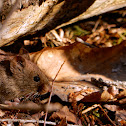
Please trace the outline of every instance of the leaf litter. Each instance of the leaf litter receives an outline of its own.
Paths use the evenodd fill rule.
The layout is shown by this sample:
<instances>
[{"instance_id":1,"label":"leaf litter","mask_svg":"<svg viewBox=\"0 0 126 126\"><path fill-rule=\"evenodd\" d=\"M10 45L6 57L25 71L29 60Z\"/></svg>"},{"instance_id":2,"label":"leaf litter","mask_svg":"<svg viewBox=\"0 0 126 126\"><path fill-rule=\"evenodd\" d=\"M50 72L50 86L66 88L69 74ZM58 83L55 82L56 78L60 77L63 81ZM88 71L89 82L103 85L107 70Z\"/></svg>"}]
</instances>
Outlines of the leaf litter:
<instances>
[{"instance_id":1,"label":"leaf litter","mask_svg":"<svg viewBox=\"0 0 126 126\"><path fill-rule=\"evenodd\" d=\"M53 112L48 112L48 115L46 123L44 124L61 126L73 123L68 125L120 125L124 126L126 123L126 109L125 111L126 103L126 80L125 82L126 74L126 31L124 21L125 23L124 12L120 17L116 19L117 23L113 23L110 24L101 16L94 21L88 20L72 26L64 29L54 30L44 36L36 37L31 40L23 40L25 46L31 45L33 46L37 45L38 40L42 41L42 43L45 48L38 52L30 53L31 59L33 61L42 69L51 82L54 81L51 99L56 99L53 101L59 102L60 106L58 110L53 110ZM4 126L10 123L8 122L14 122L13 125L23 125L25 122L28 125L35 125L39 124L44 123L44 118L45 114L42 110L34 113L26 112L22 112L19 110L13 110L11 111L2 111L0 115L1 115L1 121ZM27 98L32 101L37 102L40 100L34 100L34 98ZM54 108L54 106L58 106L57 102L56 104L51 106ZM65 62L61 69L60 68L64 61ZM113 15L117 11L111 12ZM58 76L56 75L59 70ZM121 24L122 22L122 26L118 26Z\"/></svg>"}]
</instances>

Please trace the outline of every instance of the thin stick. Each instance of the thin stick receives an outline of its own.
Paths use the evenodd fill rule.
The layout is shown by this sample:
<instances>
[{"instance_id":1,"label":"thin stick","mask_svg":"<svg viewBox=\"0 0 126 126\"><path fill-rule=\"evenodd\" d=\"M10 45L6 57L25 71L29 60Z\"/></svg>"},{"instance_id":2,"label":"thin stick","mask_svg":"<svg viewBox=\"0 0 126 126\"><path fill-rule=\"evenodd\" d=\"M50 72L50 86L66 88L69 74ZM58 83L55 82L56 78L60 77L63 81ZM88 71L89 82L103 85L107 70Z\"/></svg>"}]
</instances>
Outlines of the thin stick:
<instances>
[{"instance_id":1,"label":"thin stick","mask_svg":"<svg viewBox=\"0 0 126 126\"><path fill-rule=\"evenodd\" d=\"M43 124L44 122L44 120L37 120L31 119L33 120L21 119L0 119L0 122L14 122L27 123L38 123ZM52 125L56 125L56 122L46 121L46 124ZM69 124L66 126L78 126L80 125L75 125Z\"/></svg>"},{"instance_id":2,"label":"thin stick","mask_svg":"<svg viewBox=\"0 0 126 126\"><path fill-rule=\"evenodd\" d=\"M99 107L102 111L103 111L105 115L108 119L113 125L113 126L117 126L116 125L110 118L104 110L100 104Z\"/></svg>"},{"instance_id":3,"label":"thin stick","mask_svg":"<svg viewBox=\"0 0 126 126\"><path fill-rule=\"evenodd\" d=\"M92 28L92 32L95 32L97 28L100 23L102 17L100 16L98 20L97 20L93 29Z\"/></svg>"},{"instance_id":4,"label":"thin stick","mask_svg":"<svg viewBox=\"0 0 126 126\"><path fill-rule=\"evenodd\" d=\"M86 109L82 111L82 114L88 113L87 112L92 110L100 106L98 105L100 104L94 104L93 106L89 107Z\"/></svg>"},{"instance_id":5,"label":"thin stick","mask_svg":"<svg viewBox=\"0 0 126 126\"><path fill-rule=\"evenodd\" d=\"M44 123L51 125L57 125L55 124L57 123L48 121L44 122L44 120L37 120L31 119L33 120L21 119L0 119L0 122L15 122L28 123L41 123L39 124Z\"/></svg>"},{"instance_id":6,"label":"thin stick","mask_svg":"<svg viewBox=\"0 0 126 126\"><path fill-rule=\"evenodd\" d=\"M45 124L47 118L48 110L49 104L50 104L53 91L53 88L54 82L59 73L65 62L65 60L60 67L60 68L57 73L55 77L52 82L51 92L50 95L47 107L47 109L44 121L44 126L46 126L46 122Z\"/></svg>"}]
</instances>

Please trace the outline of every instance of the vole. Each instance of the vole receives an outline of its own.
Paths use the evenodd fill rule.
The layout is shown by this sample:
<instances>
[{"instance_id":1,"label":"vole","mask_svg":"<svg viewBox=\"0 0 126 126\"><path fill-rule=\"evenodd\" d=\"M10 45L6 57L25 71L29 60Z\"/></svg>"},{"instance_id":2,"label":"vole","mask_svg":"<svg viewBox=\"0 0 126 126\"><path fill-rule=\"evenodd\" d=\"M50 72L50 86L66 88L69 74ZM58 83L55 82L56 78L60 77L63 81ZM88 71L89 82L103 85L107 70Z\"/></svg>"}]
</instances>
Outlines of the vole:
<instances>
[{"instance_id":1,"label":"vole","mask_svg":"<svg viewBox=\"0 0 126 126\"><path fill-rule=\"evenodd\" d=\"M34 93L38 92L41 94L47 93L48 92L50 87L49 82L47 78L44 74L38 67L38 66L31 61L24 55L15 55L7 53L1 50L0 51L0 103L4 103L7 100L9 100L23 96L29 93Z\"/></svg>"}]
</instances>

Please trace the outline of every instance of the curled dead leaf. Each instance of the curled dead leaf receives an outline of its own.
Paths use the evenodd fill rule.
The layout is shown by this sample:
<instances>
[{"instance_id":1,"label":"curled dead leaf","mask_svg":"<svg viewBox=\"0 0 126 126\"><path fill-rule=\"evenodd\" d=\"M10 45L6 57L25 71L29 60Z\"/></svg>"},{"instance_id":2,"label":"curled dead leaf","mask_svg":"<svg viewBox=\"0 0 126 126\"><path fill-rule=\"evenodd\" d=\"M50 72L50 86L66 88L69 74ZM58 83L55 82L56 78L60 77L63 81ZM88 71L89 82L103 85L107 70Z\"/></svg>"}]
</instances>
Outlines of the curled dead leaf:
<instances>
[{"instance_id":1,"label":"curled dead leaf","mask_svg":"<svg viewBox=\"0 0 126 126\"><path fill-rule=\"evenodd\" d=\"M100 101L104 101L105 102L109 100L112 100L113 98L113 97L109 92L105 90L106 91L103 91L102 95L101 93L101 97Z\"/></svg>"},{"instance_id":2,"label":"curled dead leaf","mask_svg":"<svg viewBox=\"0 0 126 126\"><path fill-rule=\"evenodd\" d=\"M105 90L104 92L103 90L102 94L100 91L96 92L94 92L85 96L81 101L86 102L99 102L100 101L105 102L109 100L112 100L113 98L113 97L109 92Z\"/></svg>"},{"instance_id":3,"label":"curled dead leaf","mask_svg":"<svg viewBox=\"0 0 126 126\"><path fill-rule=\"evenodd\" d=\"M113 96L117 95L119 92L119 88L118 90L115 86L111 86L108 88L108 92Z\"/></svg>"},{"instance_id":4,"label":"curled dead leaf","mask_svg":"<svg viewBox=\"0 0 126 126\"><path fill-rule=\"evenodd\" d=\"M66 118L67 121L70 122L77 124L77 118L74 114L70 112L67 106L64 106L62 109L57 112L55 112L51 115L50 119L61 119L59 120Z\"/></svg>"}]
</instances>

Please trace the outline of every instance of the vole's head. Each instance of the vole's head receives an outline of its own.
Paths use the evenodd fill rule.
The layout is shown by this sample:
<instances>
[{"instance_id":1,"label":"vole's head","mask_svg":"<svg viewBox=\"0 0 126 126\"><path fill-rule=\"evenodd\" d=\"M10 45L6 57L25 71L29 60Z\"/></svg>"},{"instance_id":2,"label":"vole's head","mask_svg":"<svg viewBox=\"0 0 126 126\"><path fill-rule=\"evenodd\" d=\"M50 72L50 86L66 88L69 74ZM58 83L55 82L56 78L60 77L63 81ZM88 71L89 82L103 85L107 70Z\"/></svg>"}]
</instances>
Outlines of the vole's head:
<instances>
[{"instance_id":1,"label":"vole's head","mask_svg":"<svg viewBox=\"0 0 126 126\"><path fill-rule=\"evenodd\" d=\"M10 69L12 73L12 77L15 79L17 86L18 92L19 90L19 95L24 95L28 93L34 92L38 92L37 91L41 94L44 94L48 92L50 88L50 86L47 78L44 74L38 67L38 66L29 60L25 58L24 58L21 56L16 56L11 60L10 65Z\"/></svg>"}]
</instances>

